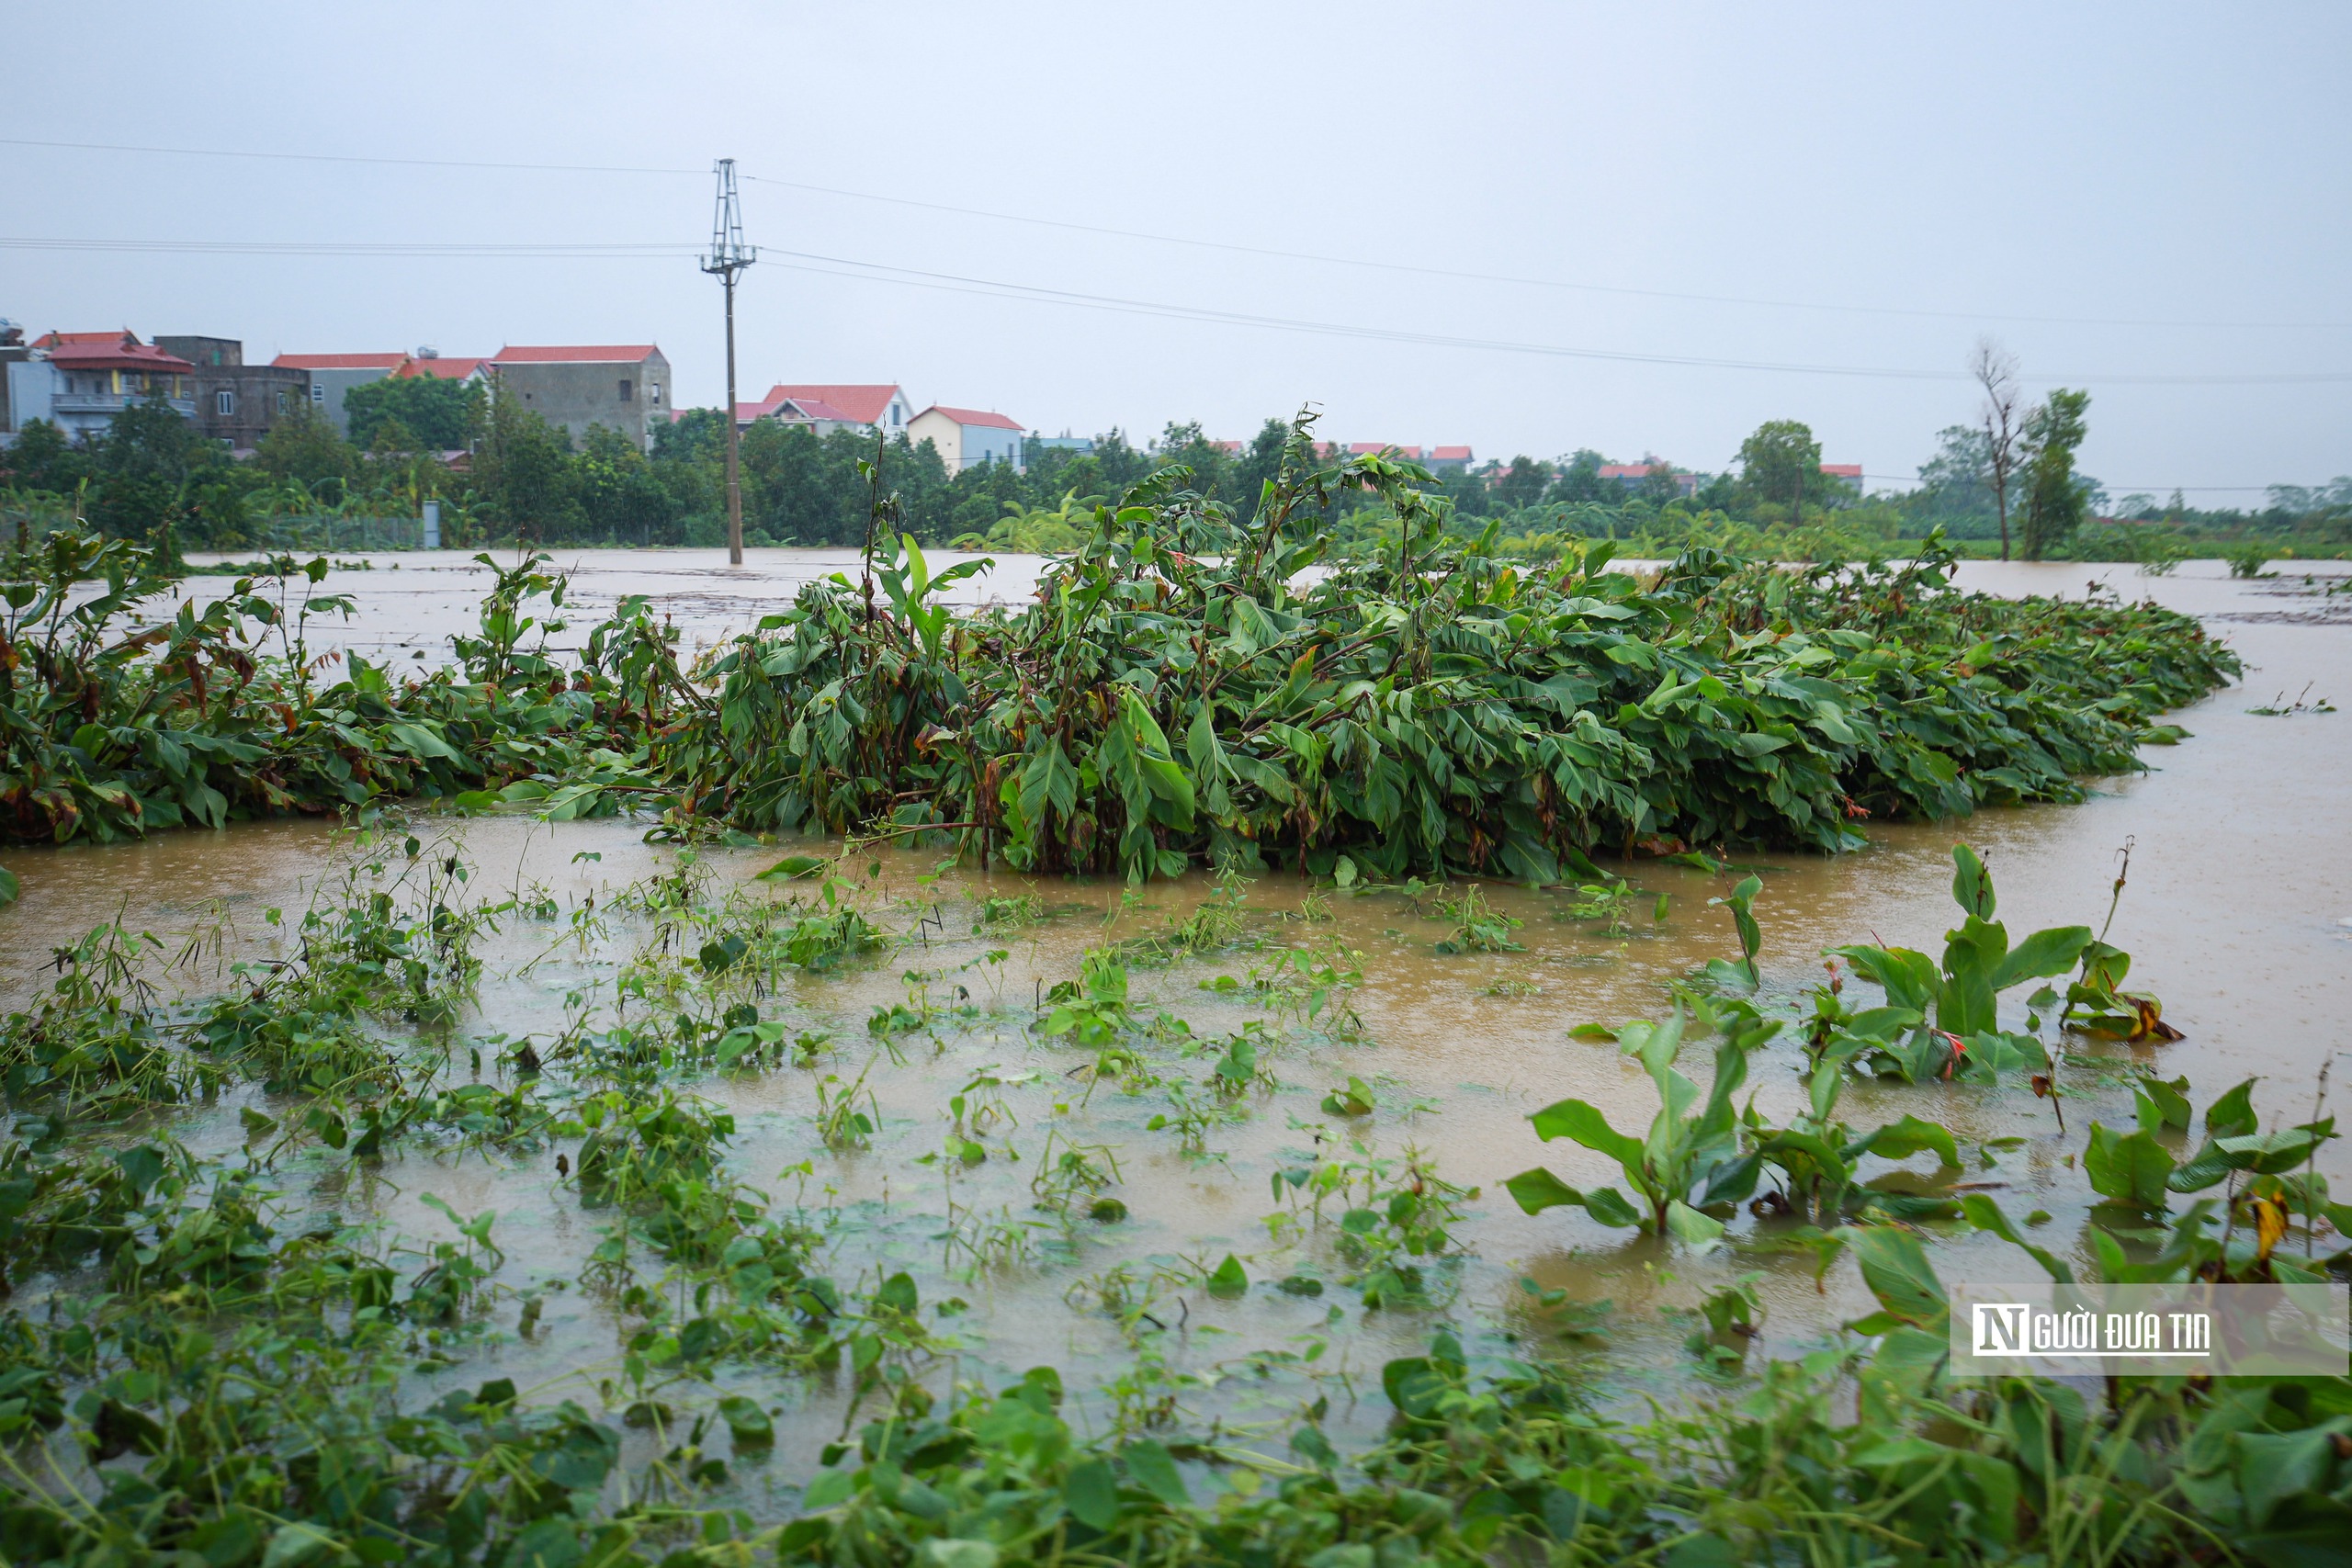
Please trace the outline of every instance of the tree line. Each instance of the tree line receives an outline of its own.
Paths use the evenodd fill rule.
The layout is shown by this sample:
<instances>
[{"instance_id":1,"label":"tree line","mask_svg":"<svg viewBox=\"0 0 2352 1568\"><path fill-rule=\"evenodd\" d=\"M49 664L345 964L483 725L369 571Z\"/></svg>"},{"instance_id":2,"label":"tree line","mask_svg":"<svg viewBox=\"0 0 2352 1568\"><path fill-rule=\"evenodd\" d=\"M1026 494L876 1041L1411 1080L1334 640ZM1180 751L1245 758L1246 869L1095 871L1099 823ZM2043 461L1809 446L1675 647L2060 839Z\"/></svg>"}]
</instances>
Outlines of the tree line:
<instances>
[{"instance_id":1,"label":"tree line","mask_svg":"<svg viewBox=\"0 0 2352 1568\"><path fill-rule=\"evenodd\" d=\"M415 518L426 499L441 501L444 541L459 547L504 540L559 546L716 546L724 543L723 415L697 409L658 429L649 451L620 432L594 426L578 440L515 401L486 396L481 384L418 378L373 381L346 394L347 435L300 404L242 462L158 401L127 409L104 435L79 444L36 420L0 457L0 490L18 509L79 516L110 536L168 539L181 548L238 550L263 543L274 518L328 515ZM1662 543L1736 534L1742 547L1811 555L1879 553L1939 529L1966 548L2035 558L2118 548L2113 524L2083 531L2115 504L2075 461L2087 430L2088 393L2062 388L2030 406L2018 394L2016 363L1986 344L1975 362L1984 404L1976 421L1945 428L1914 490L1874 493L1820 471L1822 445L1804 421L1779 418L1758 426L1722 472L1695 473L1652 455L1634 483L1603 472L1611 460L1593 448L1430 476L1458 534L1494 529L1540 556L1547 540L1600 537ZM1173 423L1141 446L1114 427L1084 450L1029 441L1022 467L981 463L953 473L931 444L760 420L741 434L745 540L752 545L848 546L862 542L877 486L897 497L901 526L922 542L1047 551L1074 546L1085 510L1173 464L1190 470L1189 489L1247 512L1280 468L1286 422L1270 416L1248 443L1214 442L1198 423ZM2352 543L2352 480L2307 491L2281 486L2259 513L2208 513L2127 496L2120 516L2170 527L2183 538L2262 534L2300 541L2313 554ZM1327 518L1343 543L1381 536L1396 524L1377 504Z\"/></svg>"}]
</instances>

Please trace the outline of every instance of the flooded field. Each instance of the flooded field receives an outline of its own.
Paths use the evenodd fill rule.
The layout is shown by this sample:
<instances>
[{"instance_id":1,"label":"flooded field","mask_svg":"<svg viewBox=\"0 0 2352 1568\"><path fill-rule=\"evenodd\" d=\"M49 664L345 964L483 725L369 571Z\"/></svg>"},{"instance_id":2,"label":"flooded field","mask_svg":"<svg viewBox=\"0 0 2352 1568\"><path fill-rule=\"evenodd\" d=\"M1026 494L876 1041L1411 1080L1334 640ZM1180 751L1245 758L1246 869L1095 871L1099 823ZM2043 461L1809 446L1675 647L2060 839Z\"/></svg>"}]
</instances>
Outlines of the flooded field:
<instances>
[{"instance_id":1,"label":"flooded field","mask_svg":"<svg viewBox=\"0 0 2352 1568\"><path fill-rule=\"evenodd\" d=\"M2169 1170L2197 1149L2190 1121L2247 1080L2246 1127L2317 1120L2352 1001L2352 603L2324 576L2239 581L2195 561L2177 571L1965 564L1958 585L1997 594L2123 594L2193 614L2244 660L2244 680L2170 717L2188 733L2075 803L1994 808L1949 823L1884 820L1843 796L1852 853L1764 853L1649 837L1551 884L1380 877L1364 865L1127 881L962 866L920 815L865 845L638 816L541 821L548 787L453 808L380 803L356 829L317 815L6 853L22 897L0 914L18 1120L6 1167L46 1195L129 1188L143 1235L104 1265L8 1262L9 1312L61 1346L130 1278L130 1316L215 1299L164 1287L275 1269L269 1288L367 1353L380 1409L492 1424L512 1404L547 1442L610 1446L569 1506L650 1530L739 1508L748 1531L842 1501L843 1438L865 1428L865 1489L902 1513L890 1425L1008 1388L1122 1457L1130 1493L1067 1492L1075 1519L1210 1495L1225 1506L1393 1440L1414 1365L1566 1368L1603 1414L1690 1407L1779 1367L1834 1381L1888 1288L1843 1248L1928 1235L1942 1281L2007 1281L2033 1272L1996 1217L2064 1269L2112 1266L2120 1137ZM786 607L800 584L857 565L842 552L759 552L742 572L687 552L582 552L552 645L565 652L628 593L703 649ZM354 603L311 645L437 666L478 619L487 568L408 554L328 579ZM1993 899L2016 953L2044 928L2062 958L2013 963L1970 1023L1950 953L1935 1025L1869 1025L1867 964L1982 927ZM1717 1127L1725 1196L1679 1175L1641 1216L1625 1200L1671 1066L1699 1086L1738 1071ZM11 1484L63 1498L120 1471L147 1371L121 1371L84 1396L94 1451L52 1436ZM959 607L1028 601L1043 563L1016 558L952 585ZM45 1103L39 1067L69 1021L100 1043L57 1059L96 1089ZM2352 1181L2341 1140L2304 1154L2297 1180ZM338 1390L361 1375L314 1346L286 1364ZM1804 1176L1815 1125L1852 1176ZM230 1314L213 1325L248 1358L281 1355ZM272 1561L311 1561L307 1525L269 1535ZM1643 1063L1644 1024L1673 1020L1688 1036ZM2076 1004L2121 1026L2065 1032ZM416 1517L459 1518L426 1487Z\"/></svg>"},{"instance_id":2,"label":"flooded field","mask_svg":"<svg viewBox=\"0 0 2352 1568\"><path fill-rule=\"evenodd\" d=\"M374 1223L379 1247L412 1273L477 1215L490 1268L460 1324L426 1336L410 1374L419 1402L496 1378L625 1420L634 1463L676 1442L667 1412L740 1395L773 1413L775 1447L740 1440L718 1498L783 1515L866 1394L848 1371L733 1366L707 1385L647 1358L645 1325L686 1322L699 1308L615 1204L583 1190L591 1089L566 1070L589 1042L688 1016L740 1039L737 1062L662 1074L662 1084L733 1122L716 1168L808 1230L809 1266L849 1301L910 1283L922 1332L881 1352L937 1390L1058 1368L1079 1427L1105 1431L1162 1406L1247 1434L1321 1394L1333 1438L1363 1442L1389 1419L1379 1371L1447 1322L1606 1369L1618 1399L1679 1387L1698 1304L1754 1271L1763 1357L1801 1357L1872 1304L1850 1267L1815 1282L1815 1256L1743 1217L1714 1248L1668 1247L1563 1207L1522 1214L1500 1183L1539 1163L1577 1186L1613 1179L1609 1158L1534 1134L1531 1112L1576 1096L1638 1135L1657 1105L1641 1066L1577 1027L1667 1017L1676 982L1740 950L1725 899L1753 872L1767 1013L1824 980L1823 949L1867 942L1937 952L1954 922L1952 843L1983 854L2010 931L2103 923L2127 847L2130 872L2106 933L2183 1039L2073 1047L2058 1072L2065 1130L2050 1101L1968 1084L1855 1083L1843 1110L1865 1123L1913 1114L1949 1129L1963 1162L1874 1160L1866 1176L1893 1191L1987 1191L2061 1256L2087 1257L2086 1129L2132 1123L2131 1067L2188 1077L2199 1107L2247 1077L2266 1126L2309 1116L2352 1008L2352 720L2317 706L2352 698L2352 620L2292 577L2245 583L2197 562L2165 579L2074 566L1964 567L1960 582L2001 592L2079 591L2094 576L2199 615L2246 660L2245 680L2177 717L2192 736L2079 805L1992 811L1958 824L1865 823L1869 847L1848 856L1747 855L1721 871L1659 859L1603 863L1611 881L1579 888L1479 887L1496 951L1458 951L1465 885L1312 888L1289 877L1121 884L978 874L911 846L863 851L838 863L834 886L756 874L823 841L682 849L643 842L644 823L393 814L364 840L311 820L8 854L25 895L1 916L14 1005L50 984L47 951L105 921L155 934L163 987L209 996L294 953L301 913L379 885L479 909L473 1000L418 1041L447 1054L447 1083L530 1088L552 1115L542 1135L487 1143L457 1127L368 1163L317 1142L276 1156L268 1178L302 1224ZM583 555L573 582L585 607L639 592L702 639L738 629L835 557L762 551L743 576L669 558ZM348 646L437 657L480 589L457 561L401 557L400 569L335 578L359 600ZM165 1120L198 1155L266 1154L308 1097L241 1087ZM738 961L728 933L770 930L784 904L798 917L854 909L875 932L820 966ZM1804 1055L1792 1031L1756 1053L1740 1100L1774 1123L1802 1109ZM1937 1252L1946 1280L2014 1278L2020 1259L1994 1236L1953 1232ZM1086 1017L1109 964L1125 973L1123 1047L1107 1053ZM1408 1190L1438 1235L1407 1257L1389 1204ZM47 1275L17 1281L20 1311L82 1282ZM973 596L1024 592L1035 566L1012 562ZM2340 1142L2318 1164L2340 1186L2352 1173ZM1680 1066L1704 1084L1707 1048L1693 1041Z\"/></svg>"}]
</instances>

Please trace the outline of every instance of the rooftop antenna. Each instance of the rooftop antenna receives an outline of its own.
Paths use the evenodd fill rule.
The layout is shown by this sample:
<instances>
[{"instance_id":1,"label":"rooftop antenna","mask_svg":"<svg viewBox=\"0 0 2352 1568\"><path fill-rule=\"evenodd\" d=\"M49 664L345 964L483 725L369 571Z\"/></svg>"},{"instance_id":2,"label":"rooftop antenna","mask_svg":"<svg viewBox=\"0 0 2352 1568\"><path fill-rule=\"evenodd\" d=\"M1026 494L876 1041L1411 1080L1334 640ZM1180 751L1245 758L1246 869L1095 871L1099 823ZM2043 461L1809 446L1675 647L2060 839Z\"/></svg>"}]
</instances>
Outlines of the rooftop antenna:
<instances>
[{"instance_id":1,"label":"rooftop antenna","mask_svg":"<svg viewBox=\"0 0 2352 1568\"><path fill-rule=\"evenodd\" d=\"M739 432L736 416L736 364L734 325L735 289L739 275L756 260L756 249L745 244L733 158L716 161L717 192L710 253L701 261L701 269L722 279L725 298L727 392L725 410L725 464L729 563L740 567L743 560L741 510L739 467Z\"/></svg>"}]
</instances>

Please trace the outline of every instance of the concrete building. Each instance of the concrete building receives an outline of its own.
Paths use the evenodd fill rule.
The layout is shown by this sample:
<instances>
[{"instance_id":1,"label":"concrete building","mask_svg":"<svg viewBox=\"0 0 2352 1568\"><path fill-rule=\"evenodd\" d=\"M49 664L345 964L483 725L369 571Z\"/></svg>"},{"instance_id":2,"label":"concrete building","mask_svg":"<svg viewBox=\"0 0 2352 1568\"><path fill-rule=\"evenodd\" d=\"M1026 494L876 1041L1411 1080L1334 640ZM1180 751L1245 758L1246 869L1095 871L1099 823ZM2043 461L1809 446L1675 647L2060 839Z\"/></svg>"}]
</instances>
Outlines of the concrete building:
<instances>
[{"instance_id":1,"label":"concrete building","mask_svg":"<svg viewBox=\"0 0 2352 1568\"><path fill-rule=\"evenodd\" d=\"M0 317L0 444L5 444L16 431L10 388L11 367L27 362L30 359L30 347L24 343L22 328L13 321Z\"/></svg>"},{"instance_id":2,"label":"concrete building","mask_svg":"<svg viewBox=\"0 0 2352 1568\"><path fill-rule=\"evenodd\" d=\"M1857 495L1861 494L1864 485L1863 466L1857 464L1824 464L1819 465L1819 470L1825 477L1846 485Z\"/></svg>"},{"instance_id":3,"label":"concrete building","mask_svg":"<svg viewBox=\"0 0 2352 1568\"><path fill-rule=\"evenodd\" d=\"M6 366L12 429L38 417L54 423L73 440L102 436L122 408L157 397L182 417L194 418L192 366L185 359L142 343L127 330L96 333L49 333L30 344L26 359Z\"/></svg>"},{"instance_id":4,"label":"concrete building","mask_svg":"<svg viewBox=\"0 0 2352 1568\"><path fill-rule=\"evenodd\" d=\"M1422 461L1434 473L1465 473L1474 460L1473 448L1466 445L1457 446L1442 446L1430 448Z\"/></svg>"},{"instance_id":5,"label":"concrete building","mask_svg":"<svg viewBox=\"0 0 2352 1568\"><path fill-rule=\"evenodd\" d=\"M241 341L194 335L158 335L154 346L189 362L193 367L195 422L206 436L224 441L233 449L248 450L258 446L270 428L310 398L311 373L296 367L244 364Z\"/></svg>"},{"instance_id":6,"label":"concrete building","mask_svg":"<svg viewBox=\"0 0 2352 1568\"><path fill-rule=\"evenodd\" d=\"M933 405L907 423L909 440L918 444L927 439L935 446L950 475L986 462L1001 462L1021 467L1023 427L1007 416L996 412Z\"/></svg>"},{"instance_id":7,"label":"concrete building","mask_svg":"<svg viewBox=\"0 0 2352 1568\"><path fill-rule=\"evenodd\" d=\"M271 362L274 367L301 370L309 375L309 395L314 409L324 415L340 434L348 435L348 421L343 406L344 396L351 388L392 376L412 358L408 354L391 353L281 354Z\"/></svg>"},{"instance_id":8,"label":"concrete building","mask_svg":"<svg viewBox=\"0 0 2352 1568\"><path fill-rule=\"evenodd\" d=\"M567 346L506 346L489 359L494 398L518 398L525 409L566 430L576 442L594 424L617 431L650 451L655 427L668 421L672 375L666 358L655 344Z\"/></svg>"},{"instance_id":9,"label":"concrete building","mask_svg":"<svg viewBox=\"0 0 2352 1568\"><path fill-rule=\"evenodd\" d=\"M897 384L778 384L771 388L766 400L771 404L786 399L804 405L810 401L826 404L863 428L894 436L905 432L913 416L910 400Z\"/></svg>"}]
</instances>

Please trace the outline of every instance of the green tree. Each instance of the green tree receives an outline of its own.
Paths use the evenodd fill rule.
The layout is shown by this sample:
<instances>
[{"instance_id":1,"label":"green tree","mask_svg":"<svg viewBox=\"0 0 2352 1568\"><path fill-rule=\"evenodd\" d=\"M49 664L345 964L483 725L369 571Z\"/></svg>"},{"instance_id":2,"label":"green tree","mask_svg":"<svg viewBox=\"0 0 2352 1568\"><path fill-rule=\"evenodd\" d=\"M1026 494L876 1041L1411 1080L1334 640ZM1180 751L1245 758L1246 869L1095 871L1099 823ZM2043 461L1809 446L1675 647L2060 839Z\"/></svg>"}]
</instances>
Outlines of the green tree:
<instances>
[{"instance_id":1,"label":"green tree","mask_svg":"<svg viewBox=\"0 0 2352 1568\"><path fill-rule=\"evenodd\" d=\"M595 542L623 545L665 543L672 539L679 507L641 446L625 434L601 425L590 426L574 464L573 489L589 537Z\"/></svg>"},{"instance_id":2,"label":"green tree","mask_svg":"<svg viewBox=\"0 0 2352 1568\"><path fill-rule=\"evenodd\" d=\"M2041 560L2065 545L2082 521L2086 508L2086 487L2078 480L2075 467L2075 454L2086 434L2087 391L2058 389L2026 416L2021 451L2025 499L2022 552L2028 560Z\"/></svg>"},{"instance_id":3,"label":"green tree","mask_svg":"<svg viewBox=\"0 0 2352 1568\"><path fill-rule=\"evenodd\" d=\"M91 456L93 486L85 514L106 533L124 537L164 536L182 511L191 485L220 462L217 449L186 419L157 396L123 407L95 444Z\"/></svg>"},{"instance_id":4,"label":"green tree","mask_svg":"<svg viewBox=\"0 0 2352 1568\"><path fill-rule=\"evenodd\" d=\"M1492 487L1497 503L1507 509L1515 510L1537 504L1543 501L1553 479L1552 465L1521 455L1514 457L1505 471L1496 479Z\"/></svg>"},{"instance_id":5,"label":"green tree","mask_svg":"<svg viewBox=\"0 0 2352 1568\"><path fill-rule=\"evenodd\" d=\"M327 418L305 402L299 402L266 434L255 451L255 462L275 479L294 481L314 490L323 479L334 479L348 482L358 472L359 452L338 434Z\"/></svg>"},{"instance_id":6,"label":"green tree","mask_svg":"<svg viewBox=\"0 0 2352 1568\"><path fill-rule=\"evenodd\" d=\"M1787 505L1792 525L1802 522L1802 504L1808 489L1818 485L1821 447L1807 424L1793 419L1765 422L1743 442L1737 454L1745 487L1757 501Z\"/></svg>"},{"instance_id":7,"label":"green tree","mask_svg":"<svg viewBox=\"0 0 2352 1568\"><path fill-rule=\"evenodd\" d=\"M579 517L570 439L567 433L510 398L491 399L484 436L473 464L476 495L492 522L512 532L516 538L541 541L561 539L570 533Z\"/></svg>"},{"instance_id":8,"label":"green tree","mask_svg":"<svg viewBox=\"0 0 2352 1568\"><path fill-rule=\"evenodd\" d=\"M1231 482L1238 513L1245 519L1254 518L1267 483L1277 478L1288 433L1287 423L1278 418L1269 418L1233 464Z\"/></svg>"},{"instance_id":9,"label":"green tree","mask_svg":"<svg viewBox=\"0 0 2352 1568\"><path fill-rule=\"evenodd\" d=\"M373 449L379 429L388 422L396 422L413 434L414 443L402 450L453 450L468 445L481 414L482 390L479 383L435 378L429 371L413 378L386 378L353 388L345 393L344 402L350 441L362 449Z\"/></svg>"},{"instance_id":10,"label":"green tree","mask_svg":"<svg viewBox=\"0 0 2352 1568\"><path fill-rule=\"evenodd\" d=\"M26 491L70 493L90 474L90 451L71 442L60 426L50 421L36 419L26 422L13 446L0 449L0 484Z\"/></svg>"},{"instance_id":11,"label":"green tree","mask_svg":"<svg viewBox=\"0 0 2352 1568\"><path fill-rule=\"evenodd\" d=\"M1573 505L1613 502L1621 498L1613 482L1602 478L1600 471L1606 460L1600 452L1587 447L1576 451L1566 463L1561 466L1550 493L1553 501Z\"/></svg>"},{"instance_id":12,"label":"green tree","mask_svg":"<svg viewBox=\"0 0 2352 1568\"><path fill-rule=\"evenodd\" d=\"M1648 469L1640 490L1641 496L1654 504L1662 507L1680 498L1681 491L1677 471L1672 462L1654 457L1647 458Z\"/></svg>"}]
</instances>

